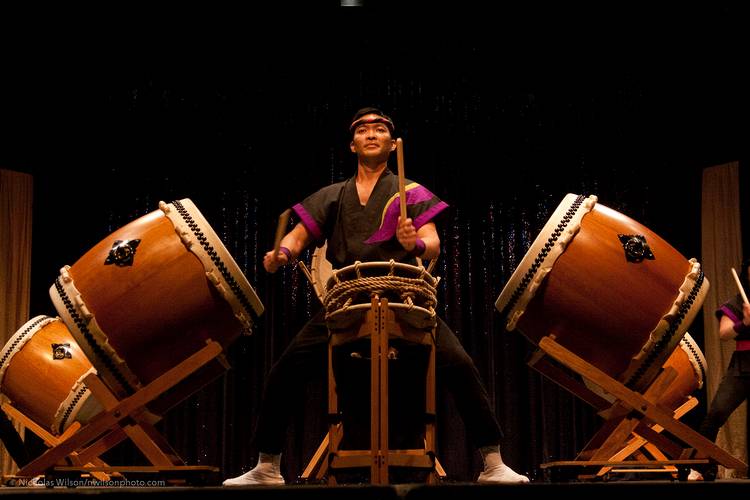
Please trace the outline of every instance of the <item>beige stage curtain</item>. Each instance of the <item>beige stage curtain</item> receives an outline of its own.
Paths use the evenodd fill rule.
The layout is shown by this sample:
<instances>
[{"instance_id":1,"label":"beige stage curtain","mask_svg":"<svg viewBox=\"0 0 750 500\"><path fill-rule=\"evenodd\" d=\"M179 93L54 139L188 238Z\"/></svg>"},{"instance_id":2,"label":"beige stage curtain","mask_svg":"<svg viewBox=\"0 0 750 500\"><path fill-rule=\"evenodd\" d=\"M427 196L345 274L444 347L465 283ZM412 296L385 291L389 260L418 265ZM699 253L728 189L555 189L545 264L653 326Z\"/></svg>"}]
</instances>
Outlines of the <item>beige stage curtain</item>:
<instances>
[{"instance_id":1,"label":"beige stage curtain","mask_svg":"<svg viewBox=\"0 0 750 500\"><path fill-rule=\"evenodd\" d=\"M0 339L3 345L29 318L32 224L33 178L27 174L0 169ZM13 474L17 469L15 464L6 451L0 443L0 463L2 475ZM17 427L23 436L23 428L18 423Z\"/></svg>"},{"instance_id":2,"label":"beige stage curtain","mask_svg":"<svg viewBox=\"0 0 750 500\"><path fill-rule=\"evenodd\" d=\"M708 365L708 395L710 403L725 372L735 347L735 341L719 341L718 324L714 313L720 305L737 293L737 288L729 269L738 267L742 260L739 185L739 162L733 162L704 169L703 173L702 196L702 265L711 285L703 306L705 343L704 350ZM747 403L743 403L733 414L718 435L716 444L739 459L747 462L747 446L746 411ZM738 472L720 467L719 477L737 477Z\"/></svg>"}]
</instances>

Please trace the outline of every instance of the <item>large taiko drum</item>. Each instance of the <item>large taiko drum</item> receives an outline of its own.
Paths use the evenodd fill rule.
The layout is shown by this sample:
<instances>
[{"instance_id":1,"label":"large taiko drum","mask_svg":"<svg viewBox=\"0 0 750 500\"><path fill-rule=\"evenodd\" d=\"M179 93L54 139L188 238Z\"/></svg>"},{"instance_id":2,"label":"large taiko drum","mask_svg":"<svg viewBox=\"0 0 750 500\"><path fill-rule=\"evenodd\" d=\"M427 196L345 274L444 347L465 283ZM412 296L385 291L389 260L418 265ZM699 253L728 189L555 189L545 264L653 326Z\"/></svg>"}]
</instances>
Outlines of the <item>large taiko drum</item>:
<instances>
[{"instance_id":1,"label":"large taiko drum","mask_svg":"<svg viewBox=\"0 0 750 500\"><path fill-rule=\"evenodd\" d=\"M702 304L709 285L696 259L688 260L655 233L631 218L598 203L596 197L568 194L559 205L531 246L497 299L496 306L506 320L506 330L517 329L535 344L545 336L554 334L556 341L574 353L632 389L641 391L648 387L677 346Z\"/></svg>"},{"instance_id":2,"label":"large taiko drum","mask_svg":"<svg viewBox=\"0 0 750 500\"><path fill-rule=\"evenodd\" d=\"M68 329L60 319L46 316L36 316L23 325L7 342L0 353L0 390L10 401L16 409L54 435L60 435L75 421L85 424L95 415L101 412L102 408L82 381L85 376L94 371L92 365L81 350Z\"/></svg>"},{"instance_id":3,"label":"large taiko drum","mask_svg":"<svg viewBox=\"0 0 750 500\"><path fill-rule=\"evenodd\" d=\"M124 226L97 244L73 265L64 267L49 292L59 314L104 381L117 395L127 395L158 377L205 346L209 338L226 347L244 331L249 333L254 317L262 313L263 307L255 292L224 245L194 204L188 198L168 204L161 202L158 209Z\"/></svg>"},{"instance_id":4,"label":"large taiko drum","mask_svg":"<svg viewBox=\"0 0 750 500\"><path fill-rule=\"evenodd\" d=\"M417 328L430 328L436 324L436 289L438 282L424 267L389 261L360 262L335 270L325 256L326 244L316 249L313 255L311 266L312 285L326 308L326 321L330 329L345 329L361 319L362 315L371 308L371 298L373 294L388 300L388 305L397 318Z\"/></svg>"}]
</instances>

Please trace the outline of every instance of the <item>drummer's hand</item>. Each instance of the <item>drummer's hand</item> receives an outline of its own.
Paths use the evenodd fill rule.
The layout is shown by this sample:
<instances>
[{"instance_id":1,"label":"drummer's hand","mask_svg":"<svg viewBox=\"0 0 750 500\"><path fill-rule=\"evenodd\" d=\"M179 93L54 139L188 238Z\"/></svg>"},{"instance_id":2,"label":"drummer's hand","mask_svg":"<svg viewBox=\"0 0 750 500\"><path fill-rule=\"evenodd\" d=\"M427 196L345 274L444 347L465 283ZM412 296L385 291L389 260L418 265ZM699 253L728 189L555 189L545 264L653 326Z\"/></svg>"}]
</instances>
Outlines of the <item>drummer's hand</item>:
<instances>
[{"instance_id":1,"label":"drummer's hand","mask_svg":"<svg viewBox=\"0 0 750 500\"><path fill-rule=\"evenodd\" d=\"M742 321L745 326L750 327L750 304L744 303L743 304L743 319Z\"/></svg>"},{"instance_id":2,"label":"drummer's hand","mask_svg":"<svg viewBox=\"0 0 750 500\"><path fill-rule=\"evenodd\" d=\"M411 218L406 218L402 223L400 215L398 219L398 224L396 232L396 236L401 245L410 253L416 246L417 234L416 228L414 226Z\"/></svg>"},{"instance_id":3,"label":"drummer's hand","mask_svg":"<svg viewBox=\"0 0 750 500\"><path fill-rule=\"evenodd\" d=\"M274 256L273 249L265 254L263 261L263 265L267 272L271 273L275 273L280 267L288 263L288 258L286 254L280 251Z\"/></svg>"}]
</instances>

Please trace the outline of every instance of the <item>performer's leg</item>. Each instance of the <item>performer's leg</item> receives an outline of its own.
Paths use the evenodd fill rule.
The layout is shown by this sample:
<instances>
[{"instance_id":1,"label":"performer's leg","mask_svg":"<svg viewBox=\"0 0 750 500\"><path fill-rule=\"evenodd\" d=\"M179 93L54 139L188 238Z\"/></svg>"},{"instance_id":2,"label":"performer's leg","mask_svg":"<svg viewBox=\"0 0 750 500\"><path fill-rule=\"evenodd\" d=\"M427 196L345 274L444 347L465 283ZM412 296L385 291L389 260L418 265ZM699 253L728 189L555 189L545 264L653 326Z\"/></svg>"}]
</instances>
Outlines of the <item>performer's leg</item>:
<instances>
[{"instance_id":1,"label":"performer's leg","mask_svg":"<svg viewBox=\"0 0 750 500\"><path fill-rule=\"evenodd\" d=\"M309 378L311 373L325 373L327 338L327 329L322 311L310 320L294 338L270 371L265 386L254 437L255 444L258 450L271 454L280 454L286 438L288 422L294 405L304 394L305 381Z\"/></svg>"},{"instance_id":2,"label":"performer's leg","mask_svg":"<svg viewBox=\"0 0 750 500\"><path fill-rule=\"evenodd\" d=\"M748 396L750 389L750 377L727 373L721 382L713 399L709 409L699 428L699 432L711 441L715 441L720 429L726 422L732 413Z\"/></svg>"},{"instance_id":3,"label":"performer's leg","mask_svg":"<svg viewBox=\"0 0 750 500\"><path fill-rule=\"evenodd\" d=\"M515 472L503 462L499 447L500 441L503 435L499 424L490 405L490 400L474 362L464 349L455 335L443 321L438 318L436 356L437 380L442 384L446 384L453 396L466 428L469 439L481 452L485 468L478 478L478 482L529 482L528 478Z\"/></svg>"},{"instance_id":4,"label":"performer's leg","mask_svg":"<svg viewBox=\"0 0 750 500\"><path fill-rule=\"evenodd\" d=\"M280 472L280 458L293 405L304 395L305 382L311 373L321 371L326 361L327 329L322 311L311 319L295 337L272 368L266 382L254 436L255 445L259 452L259 461L255 468L240 476L224 481L224 486L239 486L285 484Z\"/></svg>"},{"instance_id":5,"label":"performer's leg","mask_svg":"<svg viewBox=\"0 0 750 500\"><path fill-rule=\"evenodd\" d=\"M730 363L727 372L721 382L705 416L698 429L701 434L713 442L716 438L720 429L726 422L734 411L750 394L750 376L742 372L741 367L737 366L738 360L735 352ZM691 469L688 480L701 480L705 478L712 479L716 477L718 467L715 463L705 467L700 467L696 470Z\"/></svg>"},{"instance_id":6,"label":"performer's leg","mask_svg":"<svg viewBox=\"0 0 750 500\"><path fill-rule=\"evenodd\" d=\"M442 320L438 318L436 348L436 358L437 380L448 388L453 396L458 410L464 422L469 440L478 448L499 443L503 435L499 424L492 409L488 394L481 380L480 375L473 361L449 327Z\"/></svg>"}]
</instances>

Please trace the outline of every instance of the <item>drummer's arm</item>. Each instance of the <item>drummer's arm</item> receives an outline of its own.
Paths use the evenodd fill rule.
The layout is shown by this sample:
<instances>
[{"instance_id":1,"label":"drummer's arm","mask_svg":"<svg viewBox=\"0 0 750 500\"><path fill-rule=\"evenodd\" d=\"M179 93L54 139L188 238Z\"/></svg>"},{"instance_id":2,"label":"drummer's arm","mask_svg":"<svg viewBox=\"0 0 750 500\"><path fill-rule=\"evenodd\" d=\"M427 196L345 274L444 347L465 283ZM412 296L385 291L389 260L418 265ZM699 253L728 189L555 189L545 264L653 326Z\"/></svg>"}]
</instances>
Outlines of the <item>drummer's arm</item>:
<instances>
[{"instance_id":1,"label":"drummer's arm","mask_svg":"<svg viewBox=\"0 0 750 500\"><path fill-rule=\"evenodd\" d=\"M402 222L399 216L396 234L397 239L406 250L412 254L423 259L430 260L436 258L440 252L440 241L434 222L428 222L423 225L416 231L411 218L407 218ZM424 250L420 251L423 246Z\"/></svg>"},{"instance_id":2,"label":"drummer's arm","mask_svg":"<svg viewBox=\"0 0 750 500\"><path fill-rule=\"evenodd\" d=\"M420 238L425 244L425 251L420 257L426 260L431 260L438 257L440 253L440 240L434 222L429 222L421 226L417 232L417 238Z\"/></svg>"},{"instance_id":3,"label":"drummer's arm","mask_svg":"<svg viewBox=\"0 0 750 500\"><path fill-rule=\"evenodd\" d=\"M297 258L302 252L312 241L313 237L302 223L298 223L293 229L282 238L279 251L274 257L273 250L266 253L263 263L266 270L271 273L275 272L282 266Z\"/></svg>"},{"instance_id":4,"label":"drummer's arm","mask_svg":"<svg viewBox=\"0 0 750 500\"><path fill-rule=\"evenodd\" d=\"M741 340L746 340L750 334L750 304L743 304L743 318L736 323L727 315L722 315L720 320L719 331L720 340L730 340L735 339L742 334Z\"/></svg>"},{"instance_id":5,"label":"drummer's arm","mask_svg":"<svg viewBox=\"0 0 750 500\"><path fill-rule=\"evenodd\" d=\"M719 335L720 339L725 341L734 339L737 335L737 333L734 329L734 322L726 315L722 315L720 319L719 330Z\"/></svg>"}]
</instances>

